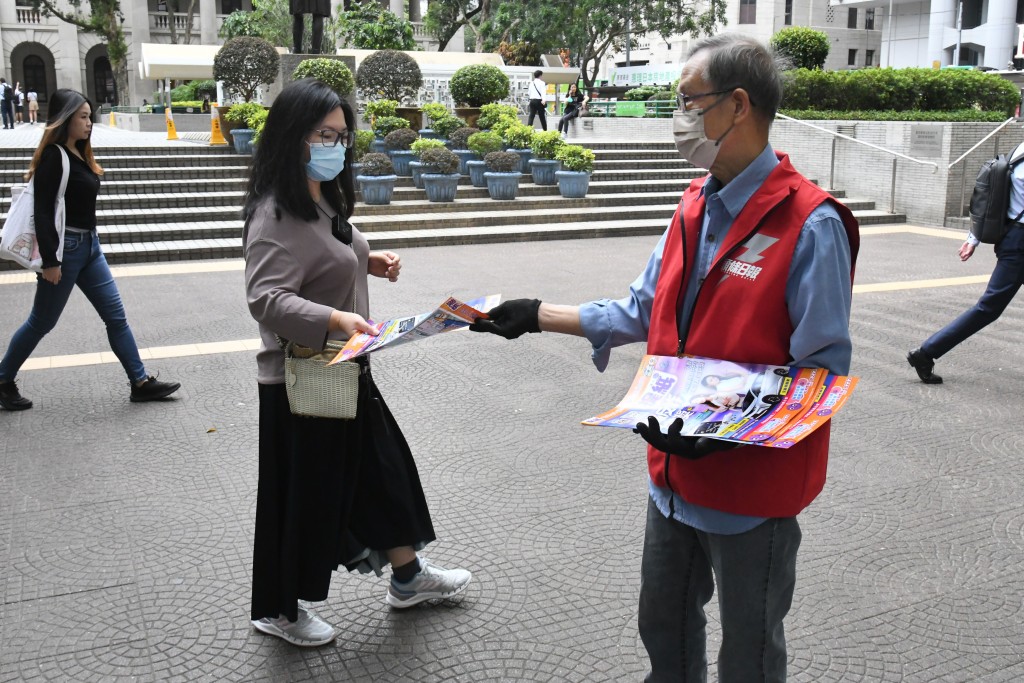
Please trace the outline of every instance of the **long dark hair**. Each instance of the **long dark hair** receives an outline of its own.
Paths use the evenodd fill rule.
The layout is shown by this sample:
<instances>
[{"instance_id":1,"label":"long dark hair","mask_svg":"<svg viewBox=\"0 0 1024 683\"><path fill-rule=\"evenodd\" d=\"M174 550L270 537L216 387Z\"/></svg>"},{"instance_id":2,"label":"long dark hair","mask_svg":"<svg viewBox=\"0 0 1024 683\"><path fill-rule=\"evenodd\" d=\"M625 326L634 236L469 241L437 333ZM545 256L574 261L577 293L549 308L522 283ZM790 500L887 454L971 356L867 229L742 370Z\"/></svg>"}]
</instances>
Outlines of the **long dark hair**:
<instances>
[{"instance_id":1,"label":"long dark hair","mask_svg":"<svg viewBox=\"0 0 1024 683\"><path fill-rule=\"evenodd\" d=\"M248 222L258 204L267 197L272 197L275 214L280 219L282 211L305 221L315 221L318 215L316 205L309 193L305 163L305 142L310 132L334 109L341 106L348 129L354 133L356 129L356 117L350 105L325 84L316 79L308 78L291 82L277 96L266 120L251 167L242 217ZM346 167L335 180L320 182L322 195L334 210L347 219L352 215L355 202L354 183L351 166L354 161L354 152L350 148L346 153Z\"/></svg>"},{"instance_id":2,"label":"long dark hair","mask_svg":"<svg viewBox=\"0 0 1024 683\"><path fill-rule=\"evenodd\" d=\"M78 92L70 89L57 89L51 97L48 110L49 114L44 132L31 161L29 169L25 176L26 181L33 176L41 158L44 149L52 144L59 144L66 145L68 140L68 129L71 119L83 104L89 104L92 111L93 105L85 96ZM77 141L75 145L84 160L97 175L102 175L104 171L95 160L91 145L91 137Z\"/></svg>"}]
</instances>

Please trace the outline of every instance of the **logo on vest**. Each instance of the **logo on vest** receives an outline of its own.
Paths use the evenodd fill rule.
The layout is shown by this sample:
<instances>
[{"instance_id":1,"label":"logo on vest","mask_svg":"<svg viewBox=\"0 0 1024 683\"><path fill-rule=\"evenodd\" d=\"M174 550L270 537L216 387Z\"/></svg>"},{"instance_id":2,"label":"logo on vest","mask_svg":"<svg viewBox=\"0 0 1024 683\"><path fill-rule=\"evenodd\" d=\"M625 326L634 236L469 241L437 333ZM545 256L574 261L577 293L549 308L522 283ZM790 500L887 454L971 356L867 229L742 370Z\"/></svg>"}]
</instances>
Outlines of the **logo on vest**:
<instances>
[{"instance_id":1,"label":"logo on vest","mask_svg":"<svg viewBox=\"0 0 1024 683\"><path fill-rule=\"evenodd\" d=\"M753 236L742 245L741 250L734 258L727 258L723 260L720 269L723 275L720 283L730 276L738 277L750 281L755 281L763 268L755 264L764 258L763 252L776 243L779 239L758 234Z\"/></svg>"}]
</instances>

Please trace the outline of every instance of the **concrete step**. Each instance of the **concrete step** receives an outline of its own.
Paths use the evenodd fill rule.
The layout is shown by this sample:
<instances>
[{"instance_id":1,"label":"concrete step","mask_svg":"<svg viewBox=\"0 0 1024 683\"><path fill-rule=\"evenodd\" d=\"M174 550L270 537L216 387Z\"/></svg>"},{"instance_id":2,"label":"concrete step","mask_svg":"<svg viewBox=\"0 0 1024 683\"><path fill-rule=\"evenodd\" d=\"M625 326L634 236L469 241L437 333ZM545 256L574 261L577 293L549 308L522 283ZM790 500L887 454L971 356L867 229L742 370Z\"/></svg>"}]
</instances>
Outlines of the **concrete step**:
<instances>
[{"instance_id":1,"label":"concrete step","mask_svg":"<svg viewBox=\"0 0 1024 683\"><path fill-rule=\"evenodd\" d=\"M137 155L97 156L97 161L102 168L109 169L148 167L176 168L180 167L213 166L236 166L246 170L252 158L250 155L195 153L189 154ZM0 171L19 171L23 173L27 170L28 164L25 157L9 157L0 157Z\"/></svg>"},{"instance_id":2,"label":"concrete step","mask_svg":"<svg viewBox=\"0 0 1024 683\"><path fill-rule=\"evenodd\" d=\"M678 197L678 192L640 192L588 193L587 197L580 199L566 199L556 192L537 196L520 196L515 201L515 213L537 210L556 212L595 208L660 205L668 204L674 207ZM386 216L405 219L409 215L461 214L468 212L490 212L503 202L484 197L460 197L457 192L455 202L435 203L422 199L392 201L390 205L378 206L361 205L355 214L359 220L369 217Z\"/></svg>"},{"instance_id":3,"label":"concrete step","mask_svg":"<svg viewBox=\"0 0 1024 683\"><path fill-rule=\"evenodd\" d=\"M248 175L248 167L238 166L204 166L200 167L181 167L147 168L138 167L106 169L102 177L101 196L105 191L107 181L153 181L165 183L210 178L223 178L246 179ZM7 185L25 182L23 178L27 166L23 169L0 170L0 185Z\"/></svg>"},{"instance_id":4,"label":"concrete step","mask_svg":"<svg viewBox=\"0 0 1024 683\"><path fill-rule=\"evenodd\" d=\"M594 171L605 170L640 170L669 169L681 169L694 170L695 167L676 155L676 158L654 159L639 158L628 160L608 160L596 159L594 163Z\"/></svg>"},{"instance_id":5,"label":"concrete step","mask_svg":"<svg viewBox=\"0 0 1024 683\"><path fill-rule=\"evenodd\" d=\"M191 155L200 154L223 155L235 155L234 149L230 145L224 146L215 146L191 144L179 144L175 145L129 146L94 146L93 151L97 159L102 159L109 156L161 156L179 154ZM0 158L8 157L31 158L35 152L35 148L25 147L0 147Z\"/></svg>"}]
</instances>

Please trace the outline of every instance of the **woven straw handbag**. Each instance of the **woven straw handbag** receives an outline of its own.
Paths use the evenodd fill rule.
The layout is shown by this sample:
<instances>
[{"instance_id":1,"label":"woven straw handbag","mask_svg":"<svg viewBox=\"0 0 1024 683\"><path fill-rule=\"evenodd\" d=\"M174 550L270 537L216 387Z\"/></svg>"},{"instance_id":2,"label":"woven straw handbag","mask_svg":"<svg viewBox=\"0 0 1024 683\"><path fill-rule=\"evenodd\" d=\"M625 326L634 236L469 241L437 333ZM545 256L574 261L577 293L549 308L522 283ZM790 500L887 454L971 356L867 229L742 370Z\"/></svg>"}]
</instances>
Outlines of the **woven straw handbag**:
<instances>
[{"instance_id":1,"label":"woven straw handbag","mask_svg":"<svg viewBox=\"0 0 1024 683\"><path fill-rule=\"evenodd\" d=\"M344 347L344 343L328 342L324 351L318 351L289 342L285 345L285 387L291 411L294 415L350 420L356 418L358 403L360 367L359 363L347 361L330 366L326 365Z\"/></svg>"}]
</instances>

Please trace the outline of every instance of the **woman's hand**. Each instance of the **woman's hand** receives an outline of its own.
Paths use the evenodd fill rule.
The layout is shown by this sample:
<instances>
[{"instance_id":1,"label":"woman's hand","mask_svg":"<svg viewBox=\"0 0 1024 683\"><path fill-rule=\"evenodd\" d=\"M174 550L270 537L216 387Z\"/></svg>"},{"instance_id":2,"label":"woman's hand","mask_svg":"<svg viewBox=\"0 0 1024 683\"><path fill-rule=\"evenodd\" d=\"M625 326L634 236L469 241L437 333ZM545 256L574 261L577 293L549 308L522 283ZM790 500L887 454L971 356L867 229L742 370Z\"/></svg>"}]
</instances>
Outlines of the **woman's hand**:
<instances>
[{"instance_id":1,"label":"woman's hand","mask_svg":"<svg viewBox=\"0 0 1024 683\"><path fill-rule=\"evenodd\" d=\"M385 278L392 282L397 281L401 268L401 264L400 257L393 252L387 251L371 252L368 259L368 273L373 276Z\"/></svg>"},{"instance_id":2,"label":"woman's hand","mask_svg":"<svg viewBox=\"0 0 1024 683\"><path fill-rule=\"evenodd\" d=\"M333 331L340 331L351 337L361 332L373 335L377 333L376 328L368 323L363 317L356 313L346 312L335 310L331 315L330 320L329 329Z\"/></svg>"},{"instance_id":3,"label":"woman's hand","mask_svg":"<svg viewBox=\"0 0 1024 683\"><path fill-rule=\"evenodd\" d=\"M41 274L44 280L45 280L51 284L55 285L59 284L61 277L61 266L55 266L57 267L44 268Z\"/></svg>"}]
</instances>

